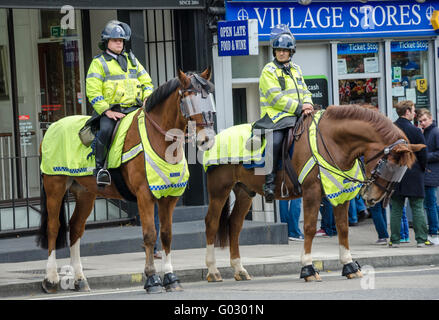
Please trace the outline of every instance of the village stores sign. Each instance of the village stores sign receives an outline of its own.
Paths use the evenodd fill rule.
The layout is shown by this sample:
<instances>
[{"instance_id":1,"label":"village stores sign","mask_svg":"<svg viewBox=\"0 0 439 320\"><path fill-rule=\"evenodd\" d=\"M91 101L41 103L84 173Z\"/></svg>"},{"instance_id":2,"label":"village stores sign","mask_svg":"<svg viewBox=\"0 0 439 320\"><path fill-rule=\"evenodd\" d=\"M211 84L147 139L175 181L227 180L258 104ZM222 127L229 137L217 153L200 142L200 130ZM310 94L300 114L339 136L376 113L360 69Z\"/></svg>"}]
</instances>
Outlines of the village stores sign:
<instances>
[{"instance_id":1,"label":"village stores sign","mask_svg":"<svg viewBox=\"0 0 439 320\"><path fill-rule=\"evenodd\" d=\"M226 5L226 20L241 20L254 19L258 21L259 41L268 41L271 28L280 23L287 24L297 39L334 39L360 37L373 37L422 36L437 36L430 21L434 10L439 10L439 0L430 0L421 4L414 1L372 1L362 4L356 1L346 2L336 1L314 2L306 6L293 2L280 2L239 1L227 0Z\"/></svg>"}]
</instances>

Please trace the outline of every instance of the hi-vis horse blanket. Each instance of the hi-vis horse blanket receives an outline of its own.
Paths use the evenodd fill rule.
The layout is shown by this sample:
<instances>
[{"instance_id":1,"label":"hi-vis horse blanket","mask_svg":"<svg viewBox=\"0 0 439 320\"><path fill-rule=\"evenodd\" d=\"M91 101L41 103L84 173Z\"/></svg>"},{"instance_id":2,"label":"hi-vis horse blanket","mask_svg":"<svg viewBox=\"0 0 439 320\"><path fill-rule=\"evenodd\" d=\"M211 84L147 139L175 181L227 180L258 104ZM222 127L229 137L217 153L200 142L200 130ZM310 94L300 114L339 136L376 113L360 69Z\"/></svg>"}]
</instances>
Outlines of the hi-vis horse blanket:
<instances>
[{"instance_id":1,"label":"hi-vis horse blanket","mask_svg":"<svg viewBox=\"0 0 439 320\"><path fill-rule=\"evenodd\" d=\"M95 166L95 156L87 156L92 152L92 148L84 146L80 140L78 134L90 116L76 115L78 116L69 116L61 119L51 125L45 135L42 144L42 159L40 168L43 173L49 175L88 176L93 174ZM117 168L121 165L122 153L125 137L134 117L137 112L131 112L122 119L108 155L108 169Z\"/></svg>"},{"instance_id":2,"label":"hi-vis horse blanket","mask_svg":"<svg viewBox=\"0 0 439 320\"><path fill-rule=\"evenodd\" d=\"M252 131L252 123L248 123L230 127L222 131L215 136L215 141L213 146L203 154L203 166L206 172L209 167L221 164L235 164L242 163L250 165L256 163L260 166L264 161L264 152L266 144L266 139L263 139L261 148L249 151L245 147L247 140L251 137Z\"/></svg>"}]
</instances>

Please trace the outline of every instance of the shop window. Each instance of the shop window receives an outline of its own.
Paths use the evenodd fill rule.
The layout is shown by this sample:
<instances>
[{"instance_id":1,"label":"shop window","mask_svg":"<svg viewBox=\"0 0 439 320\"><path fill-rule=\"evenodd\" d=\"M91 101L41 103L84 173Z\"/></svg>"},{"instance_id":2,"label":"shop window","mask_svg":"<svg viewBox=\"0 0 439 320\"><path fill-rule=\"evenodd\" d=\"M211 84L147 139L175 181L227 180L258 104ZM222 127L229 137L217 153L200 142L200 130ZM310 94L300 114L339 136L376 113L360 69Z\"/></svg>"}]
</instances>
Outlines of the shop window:
<instances>
[{"instance_id":1,"label":"shop window","mask_svg":"<svg viewBox=\"0 0 439 320\"><path fill-rule=\"evenodd\" d=\"M353 79L339 80L339 98L340 104L371 104L378 107L378 85L379 79L375 78L369 78L365 79Z\"/></svg>"},{"instance_id":2,"label":"shop window","mask_svg":"<svg viewBox=\"0 0 439 320\"><path fill-rule=\"evenodd\" d=\"M341 43L337 45L337 61L338 73L339 75L363 73L375 73L379 72L379 60L378 55L379 43Z\"/></svg>"},{"instance_id":3,"label":"shop window","mask_svg":"<svg viewBox=\"0 0 439 320\"><path fill-rule=\"evenodd\" d=\"M77 20L75 21L77 13L76 11L67 11L63 13L59 10L40 10L40 38L58 38L68 36L77 36Z\"/></svg>"},{"instance_id":4,"label":"shop window","mask_svg":"<svg viewBox=\"0 0 439 320\"><path fill-rule=\"evenodd\" d=\"M9 96L8 92L9 90L7 78L7 63L6 58L7 60L7 56L6 46L0 46L0 100L8 100Z\"/></svg>"},{"instance_id":5,"label":"shop window","mask_svg":"<svg viewBox=\"0 0 439 320\"><path fill-rule=\"evenodd\" d=\"M430 104L429 93L430 83L428 82L429 76L428 71L429 67L428 62L428 41L396 41L391 43L391 56L392 78L392 99L394 104L404 100L410 100L414 102L417 108L431 108Z\"/></svg>"}]
</instances>

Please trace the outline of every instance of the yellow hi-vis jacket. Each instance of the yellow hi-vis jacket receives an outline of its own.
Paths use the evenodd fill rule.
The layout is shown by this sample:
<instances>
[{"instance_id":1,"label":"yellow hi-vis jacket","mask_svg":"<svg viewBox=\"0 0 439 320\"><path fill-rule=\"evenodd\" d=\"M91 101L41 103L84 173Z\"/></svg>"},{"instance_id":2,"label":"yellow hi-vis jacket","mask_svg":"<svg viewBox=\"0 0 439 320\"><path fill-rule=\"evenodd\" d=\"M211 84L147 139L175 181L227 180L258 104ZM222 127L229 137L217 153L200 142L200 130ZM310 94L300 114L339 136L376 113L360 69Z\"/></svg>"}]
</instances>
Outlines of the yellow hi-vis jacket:
<instances>
[{"instance_id":1,"label":"yellow hi-vis jacket","mask_svg":"<svg viewBox=\"0 0 439 320\"><path fill-rule=\"evenodd\" d=\"M127 53L124 52L127 62L127 72L124 72L115 58L106 53L102 53L96 56L91 62L86 79L86 91L87 97L98 114L101 114L109 109L111 104L119 104L123 107L130 107L137 104L136 96L143 102L153 91L153 85L150 76L135 57L137 66L134 66L129 58Z\"/></svg>"},{"instance_id":2,"label":"yellow hi-vis jacket","mask_svg":"<svg viewBox=\"0 0 439 320\"><path fill-rule=\"evenodd\" d=\"M287 116L300 116L303 104L308 103L312 104L312 96L305 83L300 67L295 64L291 64L289 69L292 77L287 74L273 62L269 62L263 69L259 81L260 102L261 110L261 119L267 114L274 123Z\"/></svg>"}]
</instances>

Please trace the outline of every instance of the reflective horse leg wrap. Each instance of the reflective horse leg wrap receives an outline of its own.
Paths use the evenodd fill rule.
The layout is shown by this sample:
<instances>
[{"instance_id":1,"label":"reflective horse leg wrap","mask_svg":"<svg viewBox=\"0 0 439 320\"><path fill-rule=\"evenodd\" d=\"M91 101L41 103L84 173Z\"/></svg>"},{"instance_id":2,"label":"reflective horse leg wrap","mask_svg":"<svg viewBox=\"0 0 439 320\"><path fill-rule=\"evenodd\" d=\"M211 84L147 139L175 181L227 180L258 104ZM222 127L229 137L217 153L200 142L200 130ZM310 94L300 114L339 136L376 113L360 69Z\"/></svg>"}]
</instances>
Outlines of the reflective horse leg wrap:
<instances>
[{"instance_id":1,"label":"reflective horse leg wrap","mask_svg":"<svg viewBox=\"0 0 439 320\"><path fill-rule=\"evenodd\" d=\"M159 275L158 274L154 274L152 275L147 277L147 279L144 288L145 290L146 288L147 292L157 292L161 291L162 285L162 281Z\"/></svg>"},{"instance_id":2,"label":"reflective horse leg wrap","mask_svg":"<svg viewBox=\"0 0 439 320\"><path fill-rule=\"evenodd\" d=\"M347 264L343 265L342 276L346 276L350 274L355 273L360 270L361 270L361 267L357 261L353 262L351 262Z\"/></svg>"},{"instance_id":3,"label":"reflective horse leg wrap","mask_svg":"<svg viewBox=\"0 0 439 320\"><path fill-rule=\"evenodd\" d=\"M166 287L176 282L178 283L180 282L179 278L173 273L171 272L164 275L163 283L163 286Z\"/></svg>"},{"instance_id":4,"label":"reflective horse leg wrap","mask_svg":"<svg viewBox=\"0 0 439 320\"><path fill-rule=\"evenodd\" d=\"M302 267L300 276L301 280L302 278L306 278L310 276L312 276L316 274L320 274L313 268L315 267L311 264L312 265L307 265L303 267Z\"/></svg>"}]
</instances>

